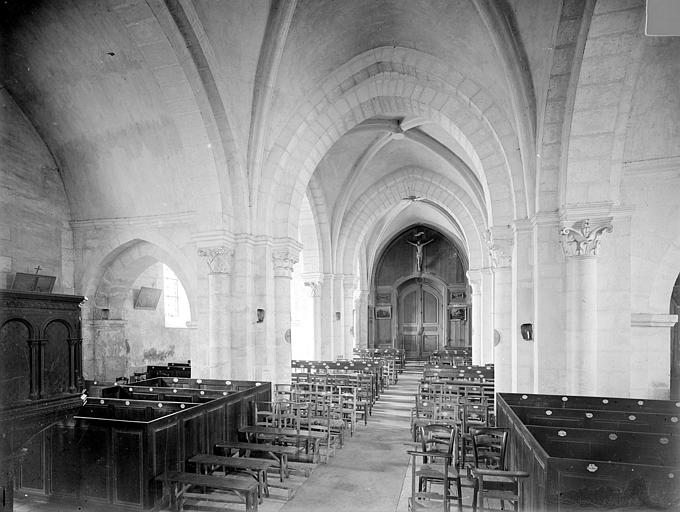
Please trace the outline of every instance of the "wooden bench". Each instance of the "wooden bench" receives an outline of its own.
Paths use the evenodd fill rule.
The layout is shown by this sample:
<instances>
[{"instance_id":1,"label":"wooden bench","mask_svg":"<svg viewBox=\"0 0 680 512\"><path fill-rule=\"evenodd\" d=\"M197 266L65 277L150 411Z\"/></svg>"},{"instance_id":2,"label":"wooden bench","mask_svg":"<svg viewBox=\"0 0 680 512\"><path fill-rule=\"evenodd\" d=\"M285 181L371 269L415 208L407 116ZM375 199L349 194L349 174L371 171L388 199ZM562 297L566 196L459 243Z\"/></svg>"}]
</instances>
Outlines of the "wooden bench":
<instances>
[{"instance_id":1,"label":"wooden bench","mask_svg":"<svg viewBox=\"0 0 680 512\"><path fill-rule=\"evenodd\" d=\"M267 479L267 470L276 464L273 460L264 459L233 457L205 454L197 454L189 459L188 461L196 464L197 473L201 474L201 468L204 467L210 474L215 467L223 467L226 476L228 469L243 472L255 478L259 485L258 495L261 504L263 496L269 496L269 489Z\"/></svg>"},{"instance_id":2,"label":"wooden bench","mask_svg":"<svg viewBox=\"0 0 680 512\"><path fill-rule=\"evenodd\" d=\"M299 430L292 428L282 428L262 426L247 426L239 429L240 433L245 434L248 438L272 440L281 443L289 443L294 442L297 448L304 443L306 453L311 453L312 458L311 462L318 462L319 456L319 445L321 441L325 441L330 448L329 434L326 432L321 432L313 430ZM299 450L296 454L298 456Z\"/></svg>"},{"instance_id":3,"label":"wooden bench","mask_svg":"<svg viewBox=\"0 0 680 512\"><path fill-rule=\"evenodd\" d=\"M171 509L182 511L185 498L190 496L188 492L192 487L209 488L232 492L245 502L246 512L258 512L258 484L250 479L235 477L207 475L173 471L162 474L155 478L163 482L163 493L169 495ZM200 495L201 499L210 500L210 496L204 493Z\"/></svg>"},{"instance_id":4,"label":"wooden bench","mask_svg":"<svg viewBox=\"0 0 680 512\"><path fill-rule=\"evenodd\" d=\"M279 469L281 482L289 476L288 456L297 454L298 450L294 447L290 446L277 445L266 443L250 443L225 441L216 443L215 450L224 450L228 456L232 450L238 450L242 456L248 457L255 453L264 453L276 461Z\"/></svg>"}]
</instances>

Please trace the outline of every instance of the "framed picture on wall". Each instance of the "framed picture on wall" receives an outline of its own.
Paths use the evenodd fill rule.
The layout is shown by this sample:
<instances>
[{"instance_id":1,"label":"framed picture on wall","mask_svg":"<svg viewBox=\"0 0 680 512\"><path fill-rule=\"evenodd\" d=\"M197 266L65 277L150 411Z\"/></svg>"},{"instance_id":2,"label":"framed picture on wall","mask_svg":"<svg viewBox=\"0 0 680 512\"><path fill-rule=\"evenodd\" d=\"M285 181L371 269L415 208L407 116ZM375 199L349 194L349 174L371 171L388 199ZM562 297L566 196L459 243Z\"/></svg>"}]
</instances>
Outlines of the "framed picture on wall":
<instances>
[{"instance_id":1,"label":"framed picture on wall","mask_svg":"<svg viewBox=\"0 0 680 512\"><path fill-rule=\"evenodd\" d=\"M390 319L392 315L392 305L375 305L375 319Z\"/></svg>"},{"instance_id":2,"label":"framed picture on wall","mask_svg":"<svg viewBox=\"0 0 680 512\"><path fill-rule=\"evenodd\" d=\"M463 306L457 306L449 308L449 319L456 321L462 321L463 322L467 320L467 308Z\"/></svg>"},{"instance_id":3,"label":"framed picture on wall","mask_svg":"<svg viewBox=\"0 0 680 512\"><path fill-rule=\"evenodd\" d=\"M465 290L450 290L449 297L449 302L452 303L461 302L465 301L466 295Z\"/></svg>"},{"instance_id":4,"label":"framed picture on wall","mask_svg":"<svg viewBox=\"0 0 680 512\"><path fill-rule=\"evenodd\" d=\"M139 291L137 295L136 299L134 303L134 308L136 309L155 310L156 308L162 292L162 289L147 287L142 286Z\"/></svg>"}]
</instances>

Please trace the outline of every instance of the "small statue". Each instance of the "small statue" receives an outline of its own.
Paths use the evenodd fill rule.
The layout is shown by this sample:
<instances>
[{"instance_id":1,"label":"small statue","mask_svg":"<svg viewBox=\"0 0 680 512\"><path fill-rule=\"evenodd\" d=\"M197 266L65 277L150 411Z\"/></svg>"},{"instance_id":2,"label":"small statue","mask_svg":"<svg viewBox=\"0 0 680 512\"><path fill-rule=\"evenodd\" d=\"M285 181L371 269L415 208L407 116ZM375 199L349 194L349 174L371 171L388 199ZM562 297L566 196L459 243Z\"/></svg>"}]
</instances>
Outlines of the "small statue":
<instances>
[{"instance_id":1,"label":"small statue","mask_svg":"<svg viewBox=\"0 0 680 512\"><path fill-rule=\"evenodd\" d=\"M423 248L426 245L435 240L431 239L426 242L422 242L420 239L416 243L408 241L406 242L416 247L416 257L417 271L422 272Z\"/></svg>"}]
</instances>

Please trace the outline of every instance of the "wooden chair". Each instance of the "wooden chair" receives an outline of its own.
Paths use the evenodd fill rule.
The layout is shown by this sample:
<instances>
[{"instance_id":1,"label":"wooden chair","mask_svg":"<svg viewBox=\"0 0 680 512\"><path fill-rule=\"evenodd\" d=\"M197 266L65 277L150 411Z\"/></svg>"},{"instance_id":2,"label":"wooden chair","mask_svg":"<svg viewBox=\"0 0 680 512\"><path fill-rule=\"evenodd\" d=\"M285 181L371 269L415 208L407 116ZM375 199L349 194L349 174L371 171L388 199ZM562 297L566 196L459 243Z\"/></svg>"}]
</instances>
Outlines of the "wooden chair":
<instances>
[{"instance_id":1,"label":"wooden chair","mask_svg":"<svg viewBox=\"0 0 680 512\"><path fill-rule=\"evenodd\" d=\"M493 510L499 510L485 507L485 500L494 499L499 500L501 505L501 510L503 510L505 501L511 502L515 511L519 511L519 507L522 497L522 484L521 480L530 476L528 472L520 471L499 470L478 468L472 468L472 475L476 482L474 491L473 502L473 512Z\"/></svg>"},{"instance_id":2,"label":"wooden chair","mask_svg":"<svg viewBox=\"0 0 680 512\"><path fill-rule=\"evenodd\" d=\"M420 400L418 396L416 396L416 401L415 406L411 411L411 422L412 440L417 442L420 432L420 428L435 422L437 408L436 403L433 401Z\"/></svg>"},{"instance_id":3,"label":"wooden chair","mask_svg":"<svg viewBox=\"0 0 680 512\"><path fill-rule=\"evenodd\" d=\"M474 482L473 507L473 512L478 511L478 503L481 510L495 510L484 507L485 501L490 499L499 500L501 509L504 509L505 502L511 502L514 510L518 510L521 499L521 480L528 477L529 473L522 471L510 471L506 469L506 457L509 432L507 428L491 427L484 428L470 428L470 435L474 456L474 463L470 470L470 474Z\"/></svg>"},{"instance_id":4,"label":"wooden chair","mask_svg":"<svg viewBox=\"0 0 680 512\"><path fill-rule=\"evenodd\" d=\"M441 501L444 512L450 511L450 501L455 498L458 503L458 509L462 512L462 497L460 475L458 471L457 457L458 449L458 428L433 424L421 427L420 437L421 441L419 450L408 451L412 458L412 491L408 509L412 511ZM441 485L442 493L433 492L432 485ZM454 484L456 488L456 494L451 494L451 488Z\"/></svg>"}]
</instances>

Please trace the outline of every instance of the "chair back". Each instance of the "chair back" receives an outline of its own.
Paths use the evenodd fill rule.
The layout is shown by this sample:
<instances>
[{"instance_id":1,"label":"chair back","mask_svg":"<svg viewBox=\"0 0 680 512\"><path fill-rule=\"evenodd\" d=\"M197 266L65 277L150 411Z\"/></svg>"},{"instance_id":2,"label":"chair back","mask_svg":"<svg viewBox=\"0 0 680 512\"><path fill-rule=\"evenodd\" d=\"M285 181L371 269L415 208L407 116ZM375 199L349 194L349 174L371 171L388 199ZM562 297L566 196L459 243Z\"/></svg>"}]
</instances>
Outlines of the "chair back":
<instances>
[{"instance_id":1,"label":"chair back","mask_svg":"<svg viewBox=\"0 0 680 512\"><path fill-rule=\"evenodd\" d=\"M446 460L448 466L457 467L458 445L458 430L456 426L435 424L421 426L420 438L421 440L421 452L432 452L432 457L436 459L436 453L445 454L452 457ZM427 464L427 459L423 461Z\"/></svg>"},{"instance_id":2,"label":"chair back","mask_svg":"<svg viewBox=\"0 0 680 512\"><path fill-rule=\"evenodd\" d=\"M475 467L480 468L506 470L506 458L507 446L509 435L509 429L500 427L488 427L484 428L470 428L470 437L472 441Z\"/></svg>"}]
</instances>

